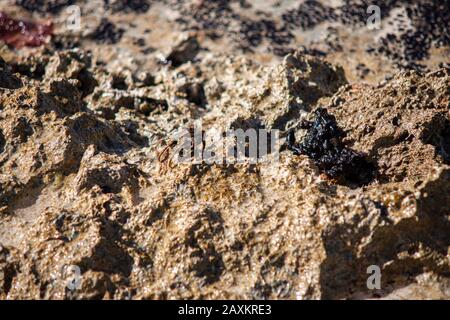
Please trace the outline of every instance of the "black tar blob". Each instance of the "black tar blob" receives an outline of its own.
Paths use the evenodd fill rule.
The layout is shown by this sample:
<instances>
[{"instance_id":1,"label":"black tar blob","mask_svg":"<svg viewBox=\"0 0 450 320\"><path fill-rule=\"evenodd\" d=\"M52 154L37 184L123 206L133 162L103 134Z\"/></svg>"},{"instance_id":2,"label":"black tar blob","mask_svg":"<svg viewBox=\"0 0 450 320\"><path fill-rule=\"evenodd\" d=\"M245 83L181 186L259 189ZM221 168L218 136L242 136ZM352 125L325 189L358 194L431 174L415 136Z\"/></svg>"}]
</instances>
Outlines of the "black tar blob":
<instances>
[{"instance_id":1,"label":"black tar blob","mask_svg":"<svg viewBox=\"0 0 450 320\"><path fill-rule=\"evenodd\" d=\"M311 122L305 122L301 124L302 129L309 129L306 135L301 143L296 143L295 138L294 131L290 131L287 136L287 148L297 155L303 154L308 156L318 167L323 172L329 177L334 179L343 184L363 185L369 183L374 177L376 168L375 165L366 160L366 155L346 147L342 140L346 135L342 129L338 127L335 117L322 108L315 110L315 119Z\"/></svg>"}]
</instances>

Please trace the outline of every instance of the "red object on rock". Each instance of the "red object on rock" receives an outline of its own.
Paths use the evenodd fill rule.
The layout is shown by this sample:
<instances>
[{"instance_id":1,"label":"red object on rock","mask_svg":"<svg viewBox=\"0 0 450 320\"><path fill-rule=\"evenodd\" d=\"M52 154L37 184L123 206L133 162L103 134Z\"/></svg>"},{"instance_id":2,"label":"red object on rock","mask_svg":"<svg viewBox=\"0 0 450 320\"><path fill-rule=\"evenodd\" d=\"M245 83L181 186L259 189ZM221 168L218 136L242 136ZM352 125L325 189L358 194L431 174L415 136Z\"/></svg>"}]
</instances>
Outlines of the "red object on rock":
<instances>
[{"instance_id":1,"label":"red object on rock","mask_svg":"<svg viewBox=\"0 0 450 320\"><path fill-rule=\"evenodd\" d=\"M36 47L41 45L47 42L47 38L53 34L53 25L51 22L41 23L37 23L11 18L5 12L0 12L0 40L4 41L9 46L16 48L21 48L25 46Z\"/></svg>"}]
</instances>

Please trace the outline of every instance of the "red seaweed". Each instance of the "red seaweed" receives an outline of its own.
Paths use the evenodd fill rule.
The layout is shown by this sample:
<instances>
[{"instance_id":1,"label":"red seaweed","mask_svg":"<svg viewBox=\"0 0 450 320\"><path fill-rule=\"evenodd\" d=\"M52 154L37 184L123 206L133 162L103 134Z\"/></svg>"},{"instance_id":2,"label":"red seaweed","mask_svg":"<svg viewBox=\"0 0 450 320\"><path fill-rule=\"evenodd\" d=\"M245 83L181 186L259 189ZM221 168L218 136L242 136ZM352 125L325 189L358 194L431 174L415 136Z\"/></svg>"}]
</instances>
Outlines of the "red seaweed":
<instances>
[{"instance_id":1,"label":"red seaweed","mask_svg":"<svg viewBox=\"0 0 450 320\"><path fill-rule=\"evenodd\" d=\"M16 48L21 48L25 46L32 47L37 47L47 42L47 38L53 34L53 25L51 22L37 23L11 18L5 12L0 12L0 40L4 41L8 46Z\"/></svg>"}]
</instances>

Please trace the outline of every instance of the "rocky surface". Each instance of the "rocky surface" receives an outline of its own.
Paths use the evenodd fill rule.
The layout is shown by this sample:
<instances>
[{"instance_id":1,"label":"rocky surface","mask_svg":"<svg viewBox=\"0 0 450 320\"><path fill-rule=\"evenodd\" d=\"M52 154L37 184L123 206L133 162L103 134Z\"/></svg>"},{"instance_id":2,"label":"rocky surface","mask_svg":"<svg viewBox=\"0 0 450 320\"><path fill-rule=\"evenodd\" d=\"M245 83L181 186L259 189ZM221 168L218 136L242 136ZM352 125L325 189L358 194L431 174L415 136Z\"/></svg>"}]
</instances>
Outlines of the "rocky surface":
<instances>
[{"instance_id":1,"label":"rocky surface","mask_svg":"<svg viewBox=\"0 0 450 320\"><path fill-rule=\"evenodd\" d=\"M330 53L326 59L300 49L281 58L271 54L270 63L245 49L217 50L217 41L236 43L236 34L224 32L224 27L240 27L241 40L260 51L259 33L251 33L256 24L243 21L243 16L255 9L235 2L147 2L107 1L101 9L111 13L108 20L135 18L139 30L139 20L172 5L180 11L199 5L196 13L170 23L188 28L164 39L153 33L158 49L139 52L149 60L142 63L130 41L129 29L124 28L121 38L102 21L84 35L57 33L47 45L32 51L3 48L4 61L0 61L0 299L230 299L331 299L374 298L397 299L450 299L450 91L450 70L437 64L443 57L430 48L429 69L391 65L392 79L385 73L378 73L367 83ZM293 153L286 144L280 146L279 159L272 155L260 163L195 164L174 162L173 132L201 120L205 129L278 129L283 140L292 132L298 142L327 143L361 155L374 166L372 178L355 184L323 173L312 151ZM270 21L260 22L261 38L276 42L286 30L307 29L326 23L331 10L308 10L316 13L297 26L294 17L304 11L281 2L273 14L284 12L285 25L270 33ZM17 1L17 12L29 11L58 19L69 2L49 1L48 8L32 1ZM382 274L380 291L366 288L368 266L379 265ZM331 118L324 122L334 130L310 130L323 124L316 118L324 109ZM80 268L75 284L67 269ZM346 11L332 18L345 24ZM81 1L76 1L88 12L93 8ZM316 1L307 1L301 5L315 6ZM347 178L352 168L343 166ZM329 145L321 149L332 153Z\"/></svg>"}]
</instances>

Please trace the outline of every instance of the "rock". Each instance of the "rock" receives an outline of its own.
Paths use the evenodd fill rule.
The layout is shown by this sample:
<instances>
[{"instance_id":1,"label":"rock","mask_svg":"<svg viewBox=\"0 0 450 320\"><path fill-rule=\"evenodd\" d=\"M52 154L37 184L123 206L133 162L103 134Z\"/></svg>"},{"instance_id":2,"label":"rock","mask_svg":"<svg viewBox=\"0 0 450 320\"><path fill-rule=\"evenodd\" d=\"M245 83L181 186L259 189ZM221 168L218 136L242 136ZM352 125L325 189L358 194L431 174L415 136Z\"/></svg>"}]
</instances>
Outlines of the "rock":
<instances>
[{"instance_id":1,"label":"rock","mask_svg":"<svg viewBox=\"0 0 450 320\"><path fill-rule=\"evenodd\" d=\"M89 69L91 66L91 56L77 49L73 49L59 52L50 59L46 67L46 71L44 76L44 80L49 80L52 78L58 77L68 79L75 79L79 81L78 88L82 93L83 97L93 92L94 89L97 85L97 81Z\"/></svg>"},{"instance_id":2,"label":"rock","mask_svg":"<svg viewBox=\"0 0 450 320\"><path fill-rule=\"evenodd\" d=\"M5 93L0 98L0 103L4 106L0 120L0 131L3 138L1 160L3 173L0 180L2 192L1 197L2 204L11 203L10 197L14 195L18 197L21 192L26 192L30 188L38 187L43 183L42 179L57 172L68 174L78 167L84 152L89 145L93 144L103 151L108 152L122 152L131 146L129 141L118 136L119 130L98 120L89 113L84 112L80 107L80 101L75 99L81 95L66 80L52 80L49 93L42 92L38 87L26 86L11 93ZM62 95L73 93L67 100L60 102ZM64 91L58 86L65 85Z\"/></svg>"},{"instance_id":3,"label":"rock","mask_svg":"<svg viewBox=\"0 0 450 320\"><path fill-rule=\"evenodd\" d=\"M200 48L200 46L195 36L189 36L189 35L180 39L178 43L174 45L171 49L169 54L165 58L166 61L171 63L172 66L177 67L186 62L193 60L197 54Z\"/></svg>"},{"instance_id":4,"label":"rock","mask_svg":"<svg viewBox=\"0 0 450 320\"><path fill-rule=\"evenodd\" d=\"M8 66L4 60L0 57L0 88L12 89L16 89L22 87L22 83L20 79L16 76L11 73L10 66Z\"/></svg>"},{"instance_id":5,"label":"rock","mask_svg":"<svg viewBox=\"0 0 450 320\"><path fill-rule=\"evenodd\" d=\"M349 134L348 140L354 141L354 147L358 150L368 153L370 157L378 161L382 181L401 181L405 179L418 180L427 175L431 166L437 161L436 154L444 154L445 160L445 141L441 139L449 116L448 112L449 98L448 94L449 72L441 69L441 73L431 73L423 75L413 72L407 72L398 75L385 85L378 88L372 88L368 86L355 86L342 91L338 94L344 102L331 109L338 121ZM367 126L371 126L370 131L366 130Z\"/></svg>"},{"instance_id":6,"label":"rock","mask_svg":"<svg viewBox=\"0 0 450 320\"><path fill-rule=\"evenodd\" d=\"M267 128L282 129L292 126L295 121L299 119L301 114L305 115L320 98L333 95L339 88L347 83L344 73L342 68L333 66L316 58L298 53L294 53L286 56L281 64L277 66L272 70L268 72L264 83L257 93L251 97L251 102L253 106L252 112L261 115Z\"/></svg>"}]
</instances>

